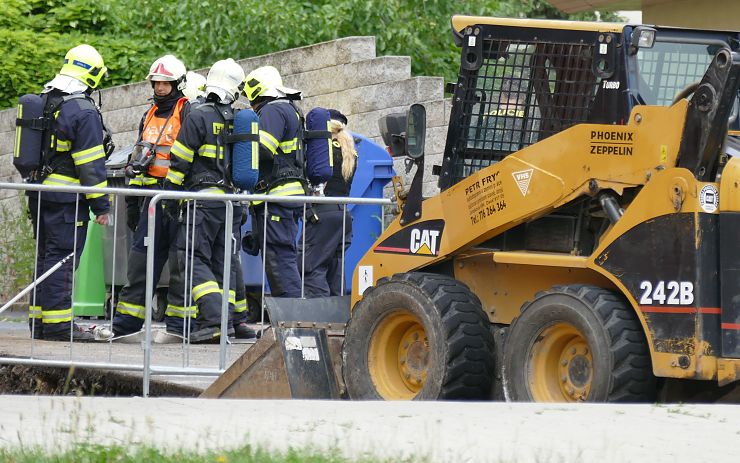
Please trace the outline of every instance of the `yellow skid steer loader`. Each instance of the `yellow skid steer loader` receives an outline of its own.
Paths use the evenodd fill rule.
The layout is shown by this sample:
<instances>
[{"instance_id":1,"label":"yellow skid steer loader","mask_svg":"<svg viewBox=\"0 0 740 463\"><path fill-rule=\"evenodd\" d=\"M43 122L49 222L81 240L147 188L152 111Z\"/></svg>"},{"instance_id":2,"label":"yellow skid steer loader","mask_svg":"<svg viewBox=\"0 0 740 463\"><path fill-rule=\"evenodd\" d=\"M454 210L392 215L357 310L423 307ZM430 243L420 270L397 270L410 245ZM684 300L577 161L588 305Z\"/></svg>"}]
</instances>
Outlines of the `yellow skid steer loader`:
<instances>
[{"instance_id":1,"label":"yellow skid steer loader","mask_svg":"<svg viewBox=\"0 0 740 463\"><path fill-rule=\"evenodd\" d=\"M381 131L396 155L405 155L417 171L407 192L394 180L400 213L355 268L351 302L323 333L333 331L342 348L324 349L320 394L286 392L286 396L347 397L354 399L500 399L534 401L633 401L715 399L727 395L740 377L740 137L737 114L740 79L739 33L618 24L455 16L452 20L454 37L461 50L459 78L450 88L452 108L442 164L431 169L439 177L440 195L423 199L425 107L414 104L406 115L392 115L381 120ZM309 377L285 360L290 352L283 330L325 322L316 309L316 319L293 316L289 325L273 322L285 376ZM255 360L231 370L232 379L258 364ZM209 396L225 396L229 379Z\"/></svg>"}]
</instances>

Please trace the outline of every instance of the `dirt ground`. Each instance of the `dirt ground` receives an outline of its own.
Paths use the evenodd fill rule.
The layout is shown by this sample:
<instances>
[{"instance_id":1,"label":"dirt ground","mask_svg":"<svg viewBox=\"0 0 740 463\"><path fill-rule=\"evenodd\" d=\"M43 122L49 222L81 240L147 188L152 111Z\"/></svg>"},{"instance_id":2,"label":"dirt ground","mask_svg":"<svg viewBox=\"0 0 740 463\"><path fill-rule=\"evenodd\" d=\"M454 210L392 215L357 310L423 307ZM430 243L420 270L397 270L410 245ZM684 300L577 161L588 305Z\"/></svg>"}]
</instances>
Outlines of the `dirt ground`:
<instances>
[{"instance_id":1,"label":"dirt ground","mask_svg":"<svg viewBox=\"0 0 740 463\"><path fill-rule=\"evenodd\" d=\"M142 372L76 368L71 375L68 368L21 365L4 365L0 360L0 394L74 395L95 396L142 396ZM32 340L28 334L27 313L6 312L0 316L0 357L19 358L101 364L143 365L144 351L141 343L98 342L84 343L75 343ZM176 367L184 366L209 369L217 369L219 365L219 345L153 344L151 352L152 366ZM197 395L215 380L216 376L152 376L150 394L157 396L169 396L190 397ZM249 344L232 344L227 346L226 365L230 365L249 348ZM106 321L89 320L79 323L87 327L95 323L102 324Z\"/></svg>"},{"instance_id":2,"label":"dirt ground","mask_svg":"<svg viewBox=\"0 0 740 463\"><path fill-rule=\"evenodd\" d=\"M133 397L142 395L142 386L141 379L134 375L125 374L106 371L42 367L31 367L23 365L0 365L0 394L47 395L64 395L98 397ZM166 382L153 381L150 390L151 396L195 397L199 394L200 390Z\"/></svg>"}]
</instances>

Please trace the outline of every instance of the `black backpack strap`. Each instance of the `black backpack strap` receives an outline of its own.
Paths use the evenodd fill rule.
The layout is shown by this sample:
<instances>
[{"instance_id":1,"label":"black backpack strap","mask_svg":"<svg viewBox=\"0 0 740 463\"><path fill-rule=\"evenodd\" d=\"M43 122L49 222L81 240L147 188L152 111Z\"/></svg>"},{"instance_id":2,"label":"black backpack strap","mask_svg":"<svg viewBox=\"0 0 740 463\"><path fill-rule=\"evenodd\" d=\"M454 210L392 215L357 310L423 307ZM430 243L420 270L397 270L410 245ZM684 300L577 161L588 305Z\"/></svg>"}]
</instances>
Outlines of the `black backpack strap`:
<instances>
[{"instance_id":1,"label":"black backpack strap","mask_svg":"<svg viewBox=\"0 0 740 463\"><path fill-rule=\"evenodd\" d=\"M325 130L308 130L306 129L304 133L304 140L313 139L329 139L333 137L331 131Z\"/></svg>"},{"instance_id":2,"label":"black backpack strap","mask_svg":"<svg viewBox=\"0 0 740 463\"><path fill-rule=\"evenodd\" d=\"M87 99L94 107L94 101L85 93L76 93L54 98L49 102L50 93L46 93L42 95L44 107L44 118L48 121L49 127L44 135L42 147L41 172L41 177L45 178L61 166L64 161L63 157L54 156L57 151L57 139L54 135L54 139L53 147L51 142L55 123L55 113L60 110L63 104L74 99Z\"/></svg>"},{"instance_id":3,"label":"black backpack strap","mask_svg":"<svg viewBox=\"0 0 740 463\"><path fill-rule=\"evenodd\" d=\"M42 117L31 119L26 119L16 118L15 125L20 127L43 131L51 128L51 124L49 120L42 116Z\"/></svg>"},{"instance_id":4,"label":"black backpack strap","mask_svg":"<svg viewBox=\"0 0 740 463\"><path fill-rule=\"evenodd\" d=\"M237 134L233 133L231 134L227 134L223 136L224 143L231 144L242 141L259 142L259 134Z\"/></svg>"},{"instance_id":5,"label":"black backpack strap","mask_svg":"<svg viewBox=\"0 0 740 463\"><path fill-rule=\"evenodd\" d=\"M191 110L205 108L207 107L217 114L224 124L222 130L216 137L216 154L215 163L221 173L224 183L217 182L221 187L225 186L234 189L231 174L231 154L229 145L239 140L231 140L234 136L230 130L229 123L234 121L234 113L233 108L229 105L217 105L215 102L209 101L197 105L195 108L191 108ZM214 184L214 182L203 179L199 183L205 185ZM224 157L221 161L218 156L221 147L223 150ZM229 109L225 111L221 110L225 107Z\"/></svg>"}]
</instances>

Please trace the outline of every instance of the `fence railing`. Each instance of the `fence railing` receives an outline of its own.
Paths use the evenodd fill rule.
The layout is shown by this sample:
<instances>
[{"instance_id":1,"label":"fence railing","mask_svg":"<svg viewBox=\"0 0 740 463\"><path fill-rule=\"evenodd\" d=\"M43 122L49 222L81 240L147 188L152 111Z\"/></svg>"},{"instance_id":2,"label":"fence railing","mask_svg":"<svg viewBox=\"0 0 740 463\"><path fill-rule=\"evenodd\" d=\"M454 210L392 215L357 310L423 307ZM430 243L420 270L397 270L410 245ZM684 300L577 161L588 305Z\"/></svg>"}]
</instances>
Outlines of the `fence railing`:
<instances>
[{"instance_id":1,"label":"fence railing","mask_svg":"<svg viewBox=\"0 0 740 463\"><path fill-rule=\"evenodd\" d=\"M147 213L147 243L154 243L157 214L163 212L156 206L165 200L172 199L191 204L194 211L199 201L222 202L225 206L224 234L223 279L220 283L222 294L220 338L218 365L207 368L190 366L190 331L185 327L182 338L181 367L152 364L152 327L153 301L157 283L154 279L155 247L151 245L146 246L146 287L144 325L143 355L141 364L112 362L113 339L108 339L108 361L92 362L81 359L75 360L73 326L70 327L69 359L60 359L61 351L52 358L35 358L36 339L32 336L29 357L0 357L0 364L21 364L31 366L64 367L143 372L143 396L149 396L151 375L218 376L227 368L229 305L229 290L242 282L231 282L231 254L241 249L241 244L232 233L234 221L234 204L245 205L251 202L264 202L265 211L263 224L252 223L252 227L262 226L262 250L266 247L268 213L271 204L290 204L302 206L302 228L298 239L303 240L300 249L301 297L305 297L305 287L306 221L308 205L336 204L341 206L344 213L342 223L341 290L344 294L346 217L348 204L369 205L390 205L392 201L385 199L341 197L289 196L278 197L267 195L169 191L160 189L104 188L65 186L67 187L20 183L0 183L0 189L40 193L36 199L29 199L29 208L36 208L36 217L40 217L41 199L44 192L73 193L78 201L84 194L106 194L113 198L111 216L113 257L110 262L112 279L109 290L110 317L105 316L107 328L111 331L116 303L116 272L121 263L116 261L119 233L129 233L120 223L120 200L125 196L151 197ZM185 307L189 307L192 300L192 281L195 222L195 214L190 214L191 207L186 207L183 215L186 247L184 269ZM38 241L34 261L34 281L2 307L1 312L30 293L28 304L35 306L36 285L40 276L36 264L39 250ZM263 250L262 254L260 328L265 329L266 264ZM77 226L75 230L73 251L71 255L73 269L77 268ZM33 335L36 318L31 318L31 330ZM72 278L71 297L74 292L76 278ZM39 219L34 236L39 236ZM184 315L184 319L188 324L191 318ZM75 224L81 218L75 215ZM381 223L384 214L380 213Z\"/></svg>"}]
</instances>

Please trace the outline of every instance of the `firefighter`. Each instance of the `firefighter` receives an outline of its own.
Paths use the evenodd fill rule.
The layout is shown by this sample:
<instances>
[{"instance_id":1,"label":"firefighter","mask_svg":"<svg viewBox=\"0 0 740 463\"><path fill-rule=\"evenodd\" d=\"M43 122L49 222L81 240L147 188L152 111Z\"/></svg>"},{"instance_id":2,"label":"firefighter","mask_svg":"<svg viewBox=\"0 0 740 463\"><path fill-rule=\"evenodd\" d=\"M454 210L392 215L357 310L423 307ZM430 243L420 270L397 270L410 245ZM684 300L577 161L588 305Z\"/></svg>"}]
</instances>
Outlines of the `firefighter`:
<instances>
[{"instance_id":1,"label":"firefighter","mask_svg":"<svg viewBox=\"0 0 740 463\"><path fill-rule=\"evenodd\" d=\"M129 185L136 188L161 189L170 164L170 150L189 111L189 101L184 96L186 69L184 64L173 55L165 55L152 63L146 79L150 81L153 91L153 104L144 114L139 125L139 141L125 172L131 177ZM122 336L139 331L144 323L147 264L146 246L149 197L127 196L126 201L128 226L134 232L133 241L128 257L127 284L120 293L113 322L114 336ZM155 234L151 243L155 251L153 277L156 286L177 234L178 224L162 213L160 205L155 222ZM171 278L176 278L176 266L171 265Z\"/></svg>"},{"instance_id":2,"label":"firefighter","mask_svg":"<svg viewBox=\"0 0 740 463\"><path fill-rule=\"evenodd\" d=\"M236 297L235 305L230 314L232 325L235 331L235 337L238 339L252 339L256 337L256 333L247 325L248 317L248 308L246 296L240 252L240 246L232 247L232 261L231 265L235 272L235 277L230 286L234 288ZM196 101L200 102L204 96L206 78L199 74L191 71L186 74L187 84L184 92L191 101ZM240 207L242 211L242 217L234 217L234 220L241 219L242 226L246 219L246 208ZM239 229L236 238L236 244L240 243L241 230ZM241 205L234 203L235 207Z\"/></svg>"},{"instance_id":3,"label":"firefighter","mask_svg":"<svg viewBox=\"0 0 740 463\"><path fill-rule=\"evenodd\" d=\"M99 84L107 69L101 56L94 47L83 43L69 50L59 73L45 85L43 92L45 106L57 105L48 135L44 137L44 145L50 149L43 154L40 168L34 179L44 185L106 187L104 128L101 115L90 94ZM72 279L74 271L73 260L77 265L85 243L90 209L96 217L94 222L107 226L110 207L107 195L98 193L81 195L55 192L39 192L38 195L29 195L29 207L38 247L36 273L40 275L74 251L76 255L40 284L31 296L32 304L29 311L32 323L32 335L36 338L54 341L93 341L93 334L74 324L71 302Z\"/></svg>"},{"instance_id":4,"label":"firefighter","mask_svg":"<svg viewBox=\"0 0 740 463\"><path fill-rule=\"evenodd\" d=\"M200 97L202 97L205 89L205 84L206 78L200 74L193 71L188 71L186 74L186 84L183 90L184 95L188 98L189 101L194 102Z\"/></svg>"},{"instance_id":5,"label":"firefighter","mask_svg":"<svg viewBox=\"0 0 740 463\"><path fill-rule=\"evenodd\" d=\"M305 178L299 152L302 142L299 138L302 118L293 101L301 99L301 92L284 86L279 72L272 65L254 69L246 78L244 92L260 118L259 167L259 180L254 192L276 197L298 195L305 195ZM253 202L252 207L253 218L252 223L254 241L263 246L263 231L266 226L266 248L262 252L272 297L301 297L301 284L297 261L296 237L298 229L298 221L303 209L301 204Z\"/></svg>"},{"instance_id":6,"label":"firefighter","mask_svg":"<svg viewBox=\"0 0 740 463\"><path fill-rule=\"evenodd\" d=\"M229 157L229 147L222 132L228 132L233 120L233 104L237 99L242 88L245 71L232 59L217 61L211 68L206 79L205 97L202 103L193 106L173 146L171 164L165 184L175 189L221 194L234 192L226 162ZM197 312L194 329L190 335L191 342L207 342L217 339L220 335L225 236L225 204L221 201L206 201L188 202L184 212L175 200L167 200L165 206L169 214L190 218L194 223L183 221L177 241L177 258L182 272L186 261L192 265L191 278L186 285L190 288L190 297L186 297L185 280L179 279L176 286L170 285L167 314ZM232 227L232 247L238 233L242 211L236 205ZM174 317L168 315L166 319L168 332L180 335L179 327L172 323ZM235 305L235 290L229 290L229 305ZM230 278L233 287L236 269L232 266Z\"/></svg>"},{"instance_id":7,"label":"firefighter","mask_svg":"<svg viewBox=\"0 0 740 463\"><path fill-rule=\"evenodd\" d=\"M352 230L352 217L344 205L330 204L313 204L313 216L306 222L304 284L306 297L342 296L342 259L351 242ZM336 110L329 110L331 118L330 123L332 138L332 154L333 159L332 176L318 191L323 191L319 195L331 197L348 197L357 164L357 153L352 134L346 129L347 119L342 113Z\"/></svg>"}]
</instances>

